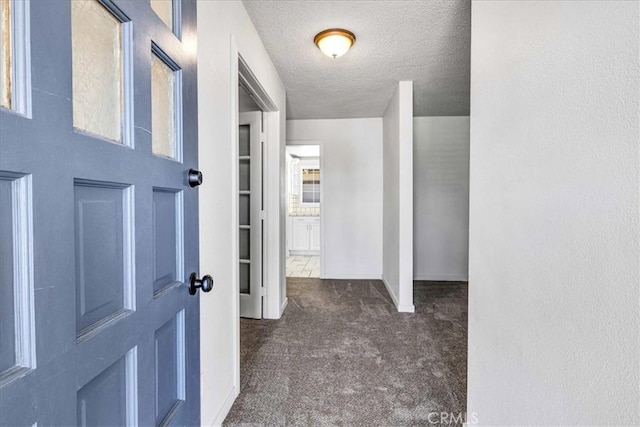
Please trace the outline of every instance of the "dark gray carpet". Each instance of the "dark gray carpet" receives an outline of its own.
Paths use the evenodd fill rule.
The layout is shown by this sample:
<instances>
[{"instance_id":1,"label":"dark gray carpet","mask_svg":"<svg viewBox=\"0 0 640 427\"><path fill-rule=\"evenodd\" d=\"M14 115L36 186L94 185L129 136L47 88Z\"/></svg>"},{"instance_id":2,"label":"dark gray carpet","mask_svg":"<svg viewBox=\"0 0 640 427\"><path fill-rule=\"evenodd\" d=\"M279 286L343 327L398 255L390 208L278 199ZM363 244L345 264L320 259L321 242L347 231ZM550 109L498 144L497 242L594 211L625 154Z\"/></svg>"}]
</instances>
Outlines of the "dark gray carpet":
<instances>
[{"instance_id":1,"label":"dark gray carpet","mask_svg":"<svg viewBox=\"0 0 640 427\"><path fill-rule=\"evenodd\" d=\"M416 282L414 299L417 310L415 314L398 313L381 281L347 281L308 279L288 279L288 306L281 320L241 320L241 392L225 421L224 426L296 426L307 425L330 426L432 426L439 417L429 413L459 413L465 411L466 401L467 311L467 283Z\"/></svg>"}]
</instances>

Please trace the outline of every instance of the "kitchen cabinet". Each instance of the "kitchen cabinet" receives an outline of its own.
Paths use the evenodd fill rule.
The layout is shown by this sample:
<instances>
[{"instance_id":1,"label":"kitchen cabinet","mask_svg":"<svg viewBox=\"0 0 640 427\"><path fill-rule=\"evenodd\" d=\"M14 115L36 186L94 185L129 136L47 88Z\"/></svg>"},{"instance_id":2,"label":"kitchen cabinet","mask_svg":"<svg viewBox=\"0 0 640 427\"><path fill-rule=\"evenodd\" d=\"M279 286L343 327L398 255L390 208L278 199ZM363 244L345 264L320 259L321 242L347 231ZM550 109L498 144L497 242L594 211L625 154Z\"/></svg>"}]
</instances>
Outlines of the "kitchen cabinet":
<instances>
[{"instance_id":1,"label":"kitchen cabinet","mask_svg":"<svg viewBox=\"0 0 640 427\"><path fill-rule=\"evenodd\" d=\"M320 217L292 217L291 232L291 250L292 254L307 255L316 255L320 253Z\"/></svg>"}]
</instances>

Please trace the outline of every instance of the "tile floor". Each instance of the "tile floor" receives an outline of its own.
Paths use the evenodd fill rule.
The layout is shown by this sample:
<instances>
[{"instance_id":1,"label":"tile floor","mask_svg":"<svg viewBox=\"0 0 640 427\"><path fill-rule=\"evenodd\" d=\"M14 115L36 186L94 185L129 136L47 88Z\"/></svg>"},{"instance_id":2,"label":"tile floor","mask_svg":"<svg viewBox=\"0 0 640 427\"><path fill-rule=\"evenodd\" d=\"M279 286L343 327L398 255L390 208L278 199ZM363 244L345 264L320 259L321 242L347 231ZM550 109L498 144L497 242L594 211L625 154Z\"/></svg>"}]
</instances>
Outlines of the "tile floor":
<instances>
[{"instance_id":1,"label":"tile floor","mask_svg":"<svg viewBox=\"0 0 640 427\"><path fill-rule=\"evenodd\" d=\"M320 278L320 256L291 256L287 258L286 275L287 277L306 278Z\"/></svg>"}]
</instances>

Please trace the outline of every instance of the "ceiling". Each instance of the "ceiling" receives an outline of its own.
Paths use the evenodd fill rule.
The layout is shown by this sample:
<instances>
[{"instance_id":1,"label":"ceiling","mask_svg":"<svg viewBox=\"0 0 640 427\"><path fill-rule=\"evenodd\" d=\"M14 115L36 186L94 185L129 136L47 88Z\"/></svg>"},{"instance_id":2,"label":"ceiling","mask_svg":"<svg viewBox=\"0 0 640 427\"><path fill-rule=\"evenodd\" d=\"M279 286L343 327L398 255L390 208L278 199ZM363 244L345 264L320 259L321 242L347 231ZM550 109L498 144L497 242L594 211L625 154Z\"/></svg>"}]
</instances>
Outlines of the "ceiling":
<instances>
[{"instance_id":1,"label":"ceiling","mask_svg":"<svg viewBox=\"0 0 640 427\"><path fill-rule=\"evenodd\" d=\"M382 117L399 80L414 80L414 116L444 116L469 115L470 69L470 0L382 0L362 1L340 0L326 1L304 0L243 0L244 4L287 89L287 117L295 119ZM313 43L314 36L323 29L341 26L355 33L357 40L352 49L344 56L334 60L324 55Z\"/></svg>"}]
</instances>

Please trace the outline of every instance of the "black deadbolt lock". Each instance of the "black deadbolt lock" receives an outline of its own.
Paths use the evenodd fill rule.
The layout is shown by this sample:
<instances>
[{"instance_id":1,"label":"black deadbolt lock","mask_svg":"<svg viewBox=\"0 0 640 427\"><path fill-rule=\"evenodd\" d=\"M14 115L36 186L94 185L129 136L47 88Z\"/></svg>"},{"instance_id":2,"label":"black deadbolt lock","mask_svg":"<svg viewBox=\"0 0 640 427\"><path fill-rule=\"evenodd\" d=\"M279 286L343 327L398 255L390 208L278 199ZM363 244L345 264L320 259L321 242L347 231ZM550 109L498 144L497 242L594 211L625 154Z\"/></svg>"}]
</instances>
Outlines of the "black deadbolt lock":
<instances>
[{"instance_id":1,"label":"black deadbolt lock","mask_svg":"<svg viewBox=\"0 0 640 427\"><path fill-rule=\"evenodd\" d=\"M198 279L198 275L194 272L190 275L189 286L189 293L194 296L199 288L204 292L209 292L212 290L214 282L212 277L209 275L205 275L202 279Z\"/></svg>"},{"instance_id":2,"label":"black deadbolt lock","mask_svg":"<svg viewBox=\"0 0 640 427\"><path fill-rule=\"evenodd\" d=\"M202 172L199 171L194 169L190 169L188 173L188 183L191 188L197 187L197 186L201 185L203 181L203 177Z\"/></svg>"}]
</instances>

